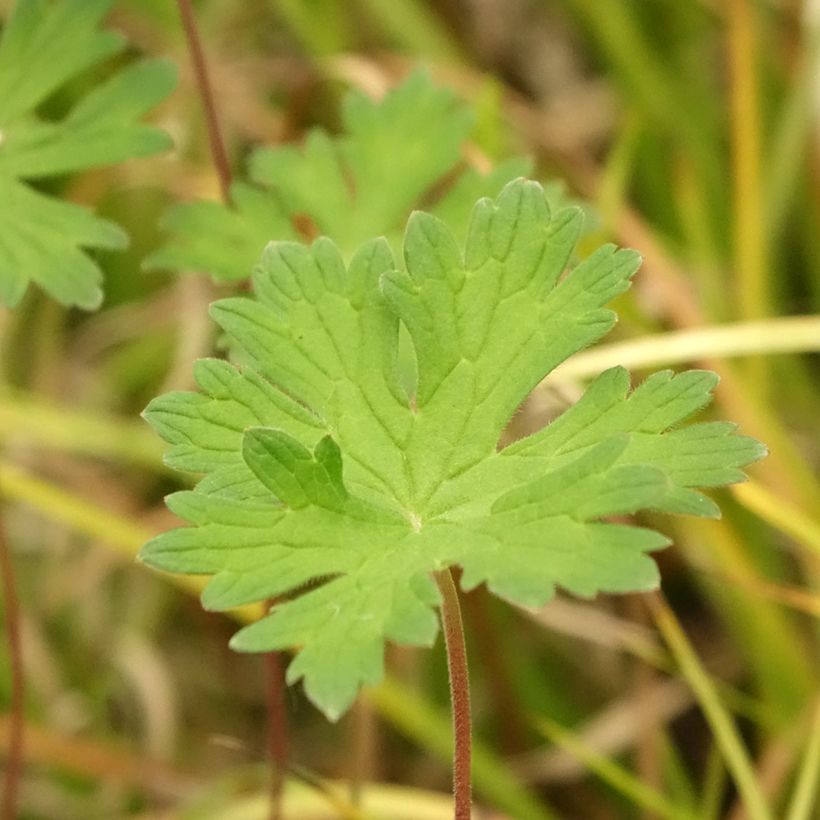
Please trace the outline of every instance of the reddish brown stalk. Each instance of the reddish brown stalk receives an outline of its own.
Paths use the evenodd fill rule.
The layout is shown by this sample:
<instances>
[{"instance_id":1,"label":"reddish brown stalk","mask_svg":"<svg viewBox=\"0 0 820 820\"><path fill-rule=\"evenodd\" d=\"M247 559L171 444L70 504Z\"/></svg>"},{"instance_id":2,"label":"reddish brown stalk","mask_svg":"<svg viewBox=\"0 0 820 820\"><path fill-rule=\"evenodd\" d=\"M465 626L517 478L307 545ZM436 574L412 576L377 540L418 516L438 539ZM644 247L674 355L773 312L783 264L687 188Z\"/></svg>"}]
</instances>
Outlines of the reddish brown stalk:
<instances>
[{"instance_id":1,"label":"reddish brown stalk","mask_svg":"<svg viewBox=\"0 0 820 820\"><path fill-rule=\"evenodd\" d=\"M478 654L478 660L487 673L485 677L494 707L494 715L500 744L504 752L512 754L522 751L526 746L527 728L503 654L497 651L498 626L493 619L490 609L491 599L485 587L480 587L463 598L464 614L468 631L475 639L474 645Z\"/></svg>"},{"instance_id":2,"label":"reddish brown stalk","mask_svg":"<svg viewBox=\"0 0 820 820\"><path fill-rule=\"evenodd\" d=\"M6 536L2 514L2 498L0 498L0 575L2 575L6 633L10 662L11 686L11 695L6 763L0 817L4 820L13 820L17 815L16 809L18 789L23 767L24 721L24 678L19 609L15 576L10 547Z\"/></svg>"},{"instance_id":3,"label":"reddish brown stalk","mask_svg":"<svg viewBox=\"0 0 820 820\"><path fill-rule=\"evenodd\" d=\"M288 743L284 679L281 653L272 652L265 655L265 691L267 707L267 749L272 764L271 779L271 801L270 820L279 820L282 813L282 795L288 760ZM223 201L228 204L230 200L231 170L220 125L206 60L190 0L176 0L187 42L197 84L206 118L209 142L212 159L219 181Z\"/></svg>"},{"instance_id":4,"label":"reddish brown stalk","mask_svg":"<svg viewBox=\"0 0 820 820\"><path fill-rule=\"evenodd\" d=\"M218 176L223 200L227 203L230 199L231 170L221 130L208 70L192 6L190 0L177 0L178 7L187 42L196 81L206 117L209 144L214 166Z\"/></svg>"},{"instance_id":5,"label":"reddish brown stalk","mask_svg":"<svg viewBox=\"0 0 820 820\"><path fill-rule=\"evenodd\" d=\"M350 801L353 806L360 807L362 802L364 788L367 783L375 780L375 768L377 737L377 726L376 717L372 703L360 695L352 707L352 740L350 752Z\"/></svg>"},{"instance_id":6,"label":"reddish brown stalk","mask_svg":"<svg viewBox=\"0 0 820 820\"><path fill-rule=\"evenodd\" d=\"M271 768L270 794L271 802L269 816L270 820L280 820L282 816L282 801L286 770L288 762L288 743L285 697L285 685L281 655L277 652L269 652L264 655L266 687L267 715L268 719L267 732L267 745Z\"/></svg>"},{"instance_id":7,"label":"reddish brown stalk","mask_svg":"<svg viewBox=\"0 0 820 820\"><path fill-rule=\"evenodd\" d=\"M455 802L454 820L471 820L471 719L468 669L464 633L458 595L451 572L446 570L434 573L442 597L441 612L449 674L454 736L453 787Z\"/></svg>"}]
</instances>

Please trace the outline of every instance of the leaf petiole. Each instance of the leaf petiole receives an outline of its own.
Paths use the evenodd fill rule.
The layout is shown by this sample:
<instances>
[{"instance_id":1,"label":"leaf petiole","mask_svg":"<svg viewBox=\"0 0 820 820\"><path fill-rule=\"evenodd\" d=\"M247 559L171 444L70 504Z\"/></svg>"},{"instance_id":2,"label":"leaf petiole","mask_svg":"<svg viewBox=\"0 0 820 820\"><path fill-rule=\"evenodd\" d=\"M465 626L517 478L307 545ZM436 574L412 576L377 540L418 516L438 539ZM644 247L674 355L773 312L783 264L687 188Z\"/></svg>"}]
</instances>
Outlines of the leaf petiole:
<instances>
[{"instance_id":1,"label":"leaf petiole","mask_svg":"<svg viewBox=\"0 0 820 820\"><path fill-rule=\"evenodd\" d=\"M457 590L451 573L449 569L433 573L442 598L440 608L448 666L453 722L454 744L453 771L453 787L455 802L454 820L469 820L471 816L471 718L468 669L463 625Z\"/></svg>"}]
</instances>

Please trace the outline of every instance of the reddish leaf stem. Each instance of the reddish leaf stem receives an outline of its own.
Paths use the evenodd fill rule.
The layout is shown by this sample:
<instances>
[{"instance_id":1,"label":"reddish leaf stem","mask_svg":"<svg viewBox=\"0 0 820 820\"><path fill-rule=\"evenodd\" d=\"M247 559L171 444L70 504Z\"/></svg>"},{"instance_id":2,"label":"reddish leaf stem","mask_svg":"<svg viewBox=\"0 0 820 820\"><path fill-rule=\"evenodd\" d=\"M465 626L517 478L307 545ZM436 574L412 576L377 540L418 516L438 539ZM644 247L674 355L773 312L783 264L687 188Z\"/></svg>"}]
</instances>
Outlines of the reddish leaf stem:
<instances>
[{"instance_id":1,"label":"reddish leaf stem","mask_svg":"<svg viewBox=\"0 0 820 820\"><path fill-rule=\"evenodd\" d=\"M288 762L288 744L287 721L285 698L285 683L280 652L269 652L264 655L266 686L267 714L268 718L267 733L268 754L272 765L270 788L271 803L269 816L270 820L279 820L282 816L282 801L286 770Z\"/></svg>"},{"instance_id":2,"label":"reddish leaf stem","mask_svg":"<svg viewBox=\"0 0 820 820\"><path fill-rule=\"evenodd\" d=\"M377 729L375 716L372 703L360 695L355 702L352 708L352 740L350 752L351 767L350 784L350 802L357 808L361 806L365 783L374 780Z\"/></svg>"},{"instance_id":3,"label":"reddish leaf stem","mask_svg":"<svg viewBox=\"0 0 820 820\"><path fill-rule=\"evenodd\" d=\"M196 80L206 117L209 143L214 166L218 176L223 200L228 204L230 197L231 171L224 140L220 126L205 56L200 39L192 6L190 0L176 0L185 34Z\"/></svg>"},{"instance_id":4,"label":"reddish leaf stem","mask_svg":"<svg viewBox=\"0 0 820 820\"><path fill-rule=\"evenodd\" d=\"M19 608L15 576L10 547L6 535L3 519L2 498L0 498L0 568L4 600L6 636L10 660L11 688L9 723L9 734L2 800L0 804L0 819L5 820L13 820L16 816L17 797L23 762L24 726L24 677Z\"/></svg>"},{"instance_id":5,"label":"reddish leaf stem","mask_svg":"<svg viewBox=\"0 0 820 820\"><path fill-rule=\"evenodd\" d=\"M497 650L499 626L492 617L490 595L485 587L479 587L463 599L464 614L468 632L476 636L475 646L478 653L478 662L486 669L485 679L490 690L499 742L505 752L516 753L526 748L527 726L518 701L510 672L503 653Z\"/></svg>"},{"instance_id":6,"label":"reddish leaf stem","mask_svg":"<svg viewBox=\"0 0 820 820\"><path fill-rule=\"evenodd\" d=\"M272 766L270 820L278 820L282 815L282 796L288 760L288 739L285 696L285 683L283 674L281 652L266 653L264 664L267 713L267 747ZM199 93L205 113L212 160L218 177L223 201L229 205L232 175L218 116L204 51L190 0L176 0L185 33Z\"/></svg>"},{"instance_id":7,"label":"reddish leaf stem","mask_svg":"<svg viewBox=\"0 0 820 820\"><path fill-rule=\"evenodd\" d=\"M435 578L442 596L441 613L448 664L453 720L454 742L453 777L453 788L455 800L454 820L471 820L471 722L469 680L464 632L457 590L450 570L435 572Z\"/></svg>"}]
</instances>

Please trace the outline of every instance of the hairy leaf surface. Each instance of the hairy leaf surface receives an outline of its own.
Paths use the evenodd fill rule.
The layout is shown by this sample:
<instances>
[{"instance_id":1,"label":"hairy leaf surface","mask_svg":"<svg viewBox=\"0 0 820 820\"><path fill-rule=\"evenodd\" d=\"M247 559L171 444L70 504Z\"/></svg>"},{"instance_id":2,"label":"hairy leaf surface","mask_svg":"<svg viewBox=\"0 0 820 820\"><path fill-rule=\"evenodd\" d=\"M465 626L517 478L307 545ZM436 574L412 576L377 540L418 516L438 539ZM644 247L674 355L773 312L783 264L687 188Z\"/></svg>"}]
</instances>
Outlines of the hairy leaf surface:
<instances>
[{"instance_id":1,"label":"hairy leaf surface","mask_svg":"<svg viewBox=\"0 0 820 820\"><path fill-rule=\"evenodd\" d=\"M504 449L496 449L503 428L527 394L554 367L607 332L616 318L604 305L627 288L640 260L636 252L606 246L566 272L582 222L577 208L551 213L540 185L518 179L494 201L483 199L475 206L464 249L438 218L416 212L405 230L403 265L397 265L385 240L366 242L346 267L336 245L321 238L310 247L290 242L271 243L254 278L256 297L217 301L211 314L242 352L244 367L207 359L196 366L199 393L171 393L152 402L145 415L171 446L167 460L173 467L205 474L195 490L170 496L169 507L192 525L163 534L143 548L143 560L168 572L213 574L202 600L214 610L271 598L279 600L268 617L236 634L232 646L246 652L301 647L287 674L291 682L303 677L307 694L332 719L344 712L362 684L380 680L385 640L429 646L436 636L438 594L431 572L460 565L464 590L484 583L495 593L521 605L538 606L549 600L558 586L578 595L652 589L659 580L650 552L668 543L658 532L606 519L647 509L715 516L716 506L694 488L740 481L740 467L762 456L764 448L723 422L677 426L707 402L716 378L708 372L658 373L630 392L628 373L618 367L601 375L578 403L547 428ZM396 367L399 323L406 325L415 347L418 377L415 395L406 394Z\"/></svg>"},{"instance_id":2,"label":"hairy leaf surface","mask_svg":"<svg viewBox=\"0 0 820 820\"><path fill-rule=\"evenodd\" d=\"M126 44L120 35L99 29L99 24L112 0L18 0L0 39L0 303L15 306L33 281L61 303L93 310L102 300L100 269L85 251L91 248L122 248L128 238L118 226L94 216L88 209L42 194L26 183L158 152L168 147L170 141L161 131L140 123L138 118L168 94L176 79L172 66L164 61L145 61L128 66L97 86L59 120L43 118L41 106L79 74L123 50Z\"/></svg>"}]
</instances>

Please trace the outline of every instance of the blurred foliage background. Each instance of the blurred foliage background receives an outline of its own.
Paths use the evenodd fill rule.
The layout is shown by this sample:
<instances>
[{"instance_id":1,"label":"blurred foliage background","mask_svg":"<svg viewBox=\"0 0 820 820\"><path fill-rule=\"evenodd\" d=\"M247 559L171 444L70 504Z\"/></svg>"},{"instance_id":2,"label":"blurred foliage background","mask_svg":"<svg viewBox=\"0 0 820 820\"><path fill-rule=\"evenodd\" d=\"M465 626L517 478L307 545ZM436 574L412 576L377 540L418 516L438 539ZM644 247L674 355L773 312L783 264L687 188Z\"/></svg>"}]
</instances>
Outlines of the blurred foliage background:
<instances>
[{"instance_id":1,"label":"blurred foliage background","mask_svg":"<svg viewBox=\"0 0 820 820\"><path fill-rule=\"evenodd\" d=\"M723 520L661 522L676 544L660 556L666 599L632 596L581 602L560 598L539 612L515 611L478 591L464 597L476 724L475 788L482 818L739 818L803 820L820 816L815 794L820 776L820 483L820 367L820 2L801 0L204 0L195 5L233 170L241 176L248 153L258 145L297 142L315 124L338 131L340 97L351 86L378 97L420 63L473 107L476 121L463 161L482 170L511 155L529 155L538 179L563 181L568 195L589 202L592 244L609 239L641 250L646 261L633 290L619 301L620 324L611 338L542 385L515 419L512 435L545 423L578 395L584 379L619 361L640 374L664 366L708 366L722 375L712 414L736 420L772 449L747 483L720 495ZM230 653L231 619L203 612L192 591L138 567L132 558L145 539L174 523L161 498L180 485L161 465L161 444L136 417L151 397L170 388L190 388L192 360L219 349L206 304L229 288L201 276L142 271L141 262L161 242L160 217L173 202L220 196L176 5L168 0L119 0L109 20L143 54L171 56L181 68L180 87L154 118L176 140L173 154L59 180L50 188L121 223L133 238L128 252L99 255L106 274L106 302L96 315L64 310L32 289L16 312L0 310L0 477L4 523L19 579L27 686L27 740L21 818L267 818L265 659ZM446 665L440 644L432 653L391 649L388 680L337 726L329 725L294 689L287 692L291 764L286 817L449 817L449 721ZM10 669L5 651L0 656L0 707L8 709ZM8 716L0 713L0 756L8 737Z\"/></svg>"}]
</instances>

